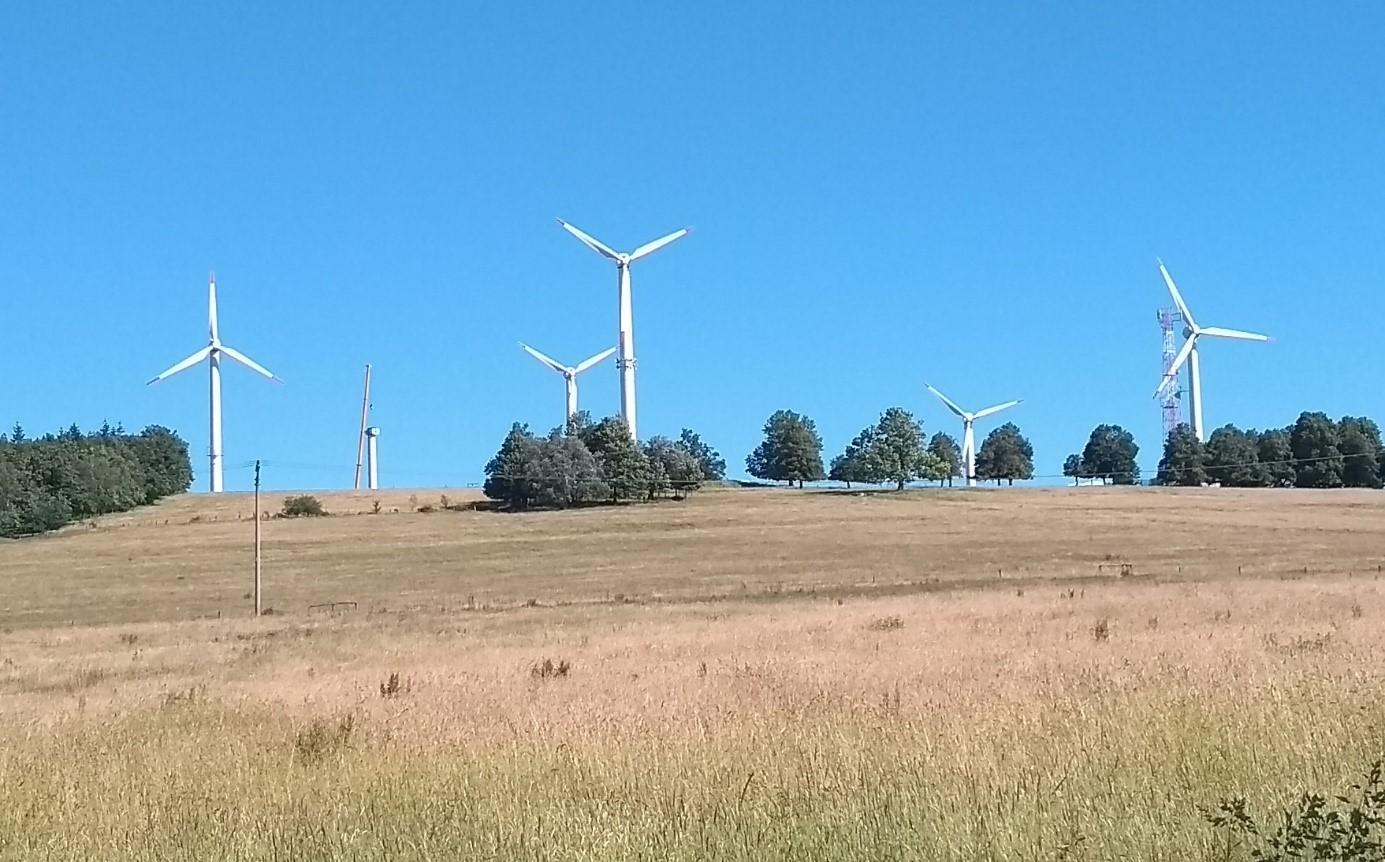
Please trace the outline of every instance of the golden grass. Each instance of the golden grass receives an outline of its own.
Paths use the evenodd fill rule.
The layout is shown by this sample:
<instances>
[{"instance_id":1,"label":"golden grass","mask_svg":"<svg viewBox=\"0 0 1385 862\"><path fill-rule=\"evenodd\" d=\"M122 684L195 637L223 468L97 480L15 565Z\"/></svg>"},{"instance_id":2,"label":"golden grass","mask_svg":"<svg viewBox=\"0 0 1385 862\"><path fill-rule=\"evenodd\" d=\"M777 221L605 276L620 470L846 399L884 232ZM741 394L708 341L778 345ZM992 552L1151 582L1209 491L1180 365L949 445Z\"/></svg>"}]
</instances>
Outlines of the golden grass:
<instances>
[{"instance_id":1,"label":"golden grass","mask_svg":"<svg viewBox=\"0 0 1385 862\"><path fill-rule=\"evenodd\" d=\"M267 618L248 619L250 509L243 497L187 497L42 539L0 546L0 858L476 858L1225 859L1198 808L1237 791L1268 807L1305 788L1335 789L1382 752L1384 498L1368 493L1082 490L854 495L777 491L714 491L684 503L513 516L474 512L410 513L410 496L437 506L437 491L381 496L383 514L265 522ZM373 496L321 495L330 512L368 512ZM535 674L543 659L571 663L565 676ZM309 610L332 599L358 601L356 611Z\"/></svg>"}]
</instances>

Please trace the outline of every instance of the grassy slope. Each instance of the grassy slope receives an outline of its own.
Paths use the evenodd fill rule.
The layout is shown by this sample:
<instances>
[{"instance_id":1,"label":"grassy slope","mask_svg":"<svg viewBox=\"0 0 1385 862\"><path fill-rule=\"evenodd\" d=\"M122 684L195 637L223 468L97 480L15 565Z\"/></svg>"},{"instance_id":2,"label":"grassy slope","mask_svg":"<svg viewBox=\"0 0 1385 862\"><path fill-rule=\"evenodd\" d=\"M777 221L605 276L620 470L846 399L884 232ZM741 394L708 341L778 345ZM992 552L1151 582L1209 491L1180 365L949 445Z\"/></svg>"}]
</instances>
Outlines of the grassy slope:
<instances>
[{"instance_id":1,"label":"grassy slope","mask_svg":"<svg viewBox=\"0 0 1385 862\"><path fill-rule=\"evenodd\" d=\"M1221 858L1196 808L1232 791L1269 805L1304 787L1336 787L1381 749L1385 652L1380 596L1385 504L1377 494L1088 490L867 496L726 490L680 504L512 517L477 513L410 513L409 494L381 498L385 514L265 523L270 618L245 620L249 524L245 498L186 498L42 540L0 545L0 858L748 858ZM567 677L535 678L530 668L545 657L572 663ZM372 497L326 496L332 511L366 511ZM358 611L329 615L307 606L339 598L359 601ZM406 690L385 699L378 686L396 671Z\"/></svg>"}]
</instances>

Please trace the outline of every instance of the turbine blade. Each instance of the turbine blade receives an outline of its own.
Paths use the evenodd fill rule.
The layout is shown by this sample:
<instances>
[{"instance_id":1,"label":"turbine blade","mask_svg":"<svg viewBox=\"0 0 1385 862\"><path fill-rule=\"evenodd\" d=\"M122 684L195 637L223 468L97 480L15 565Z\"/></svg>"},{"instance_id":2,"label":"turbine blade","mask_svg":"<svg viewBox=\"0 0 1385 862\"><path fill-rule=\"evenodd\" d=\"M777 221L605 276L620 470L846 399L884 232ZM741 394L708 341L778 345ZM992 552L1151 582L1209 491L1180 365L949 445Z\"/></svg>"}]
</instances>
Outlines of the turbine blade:
<instances>
[{"instance_id":1,"label":"turbine blade","mask_svg":"<svg viewBox=\"0 0 1385 862\"><path fill-rule=\"evenodd\" d=\"M1184 320L1192 329L1196 330L1197 326L1191 313L1173 280L1165 265L1160 261L1158 265L1162 276Z\"/></svg>"},{"instance_id":2,"label":"turbine blade","mask_svg":"<svg viewBox=\"0 0 1385 862\"><path fill-rule=\"evenodd\" d=\"M616 347L612 347L579 363L574 369L574 373L580 373L598 364L610 356L616 351Z\"/></svg>"},{"instance_id":3,"label":"turbine blade","mask_svg":"<svg viewBox=\"0 0 1385 862\"><path fill-rule=\"evenodd\" d=\"M973 414L973 418L977 419L998 413L1022 403L1021 400L1012 400L999 405L992 406L979 411Z\"/></svg>"},{"instance_id":4,"label":"turbine blade","mask_svg":"<svg viewBox=\"0 0 1385 862\"><path fill-rule=\"evenodd\" d=\"M610 259L620 261L620 255L609 247L597 240L593 237L561 219L557 219L562 227L594 251Z\"/></svg>"},{"instance_id":5,"label":"turbine blade","mask_svg":"<svg viewBox=\"0 0 1385 862\"><path fill-rule=\"evenodd\" d=\"M690 230L685 228L641 246L631 253L630 258L632 262L648 255L666 246L690 233Z\"/></svg>"},{"instance_id":6,"label":"turbine blade","mask_svg":"<svg viewBox=\"0 0 1385 862\"><path fill-rule=\"evenodd\" d=\"M1197 335L1193 335L1186 340L1155 392L1153 397L1159 397L1176 381L1178 373L1190 355L1196 343Z\"/></svg>"},{"instance_id":7,"label":"turbine blade","mask_svg":"<svg viewBox=\"0 0 1385 862\"><path fill-rule=\"evenodd\" d=\"M283 383L280 379L267 369L245 355L234 349L222 344L219 349L230 358L273 381Z\"/></svg>"},{"instance_id":8,"label":"turbine blade","mask_svg":"<svg viewBox=\"0 0 1385 862\"><path fill-rule=\"evenodd\" d=\"M568 370L567 367L553 359L531 347L521 342L521 346L524 350L537 359L559 373L566 374Z\"/></svg>"},{"instance_id":9,"label":"turbine blade","mask_svg":"<svg viewBox=\"0 0 1385 862\"><path fill-rule=\"evenodd\" d=\"M1200 334L1231 339L1262 342L1267 342L1271 340L1269 336L1261 334L1217 327L1208 327L1200 330Z\"/></svg>"},{"instance_id":10,"label":"turbine blade","mask_svg":"<svg viewBox=\"0 0 1385 862\"><path fill-rule=\"evenodd\" d=\"M209 278L209 333L210 339L213 343L218 340L218 318L215 277L213 272Z\"/></svg>"},{"instance_id":11,"label":"turbine blade","mask_svg":"<svg viewBox=\"0 0 1385 862\"><path fill-rule=\"evenodd\" d=\"M958 416L965 419L968 419L968 414L941 392L929 384L925 384L930 391L937 397L953 412Z\"/></svg>"},{"instance_id":12,"label":"turbine blade","mask_svg":"<svg viewBox=\"0 0 1385 862\"><path fill-rule=\"evenodd\" d=\"M207 346L166 370L148 381L146 386L175 375L199 363L210 355L212 347Z\"/></svg>"}]
</instances>

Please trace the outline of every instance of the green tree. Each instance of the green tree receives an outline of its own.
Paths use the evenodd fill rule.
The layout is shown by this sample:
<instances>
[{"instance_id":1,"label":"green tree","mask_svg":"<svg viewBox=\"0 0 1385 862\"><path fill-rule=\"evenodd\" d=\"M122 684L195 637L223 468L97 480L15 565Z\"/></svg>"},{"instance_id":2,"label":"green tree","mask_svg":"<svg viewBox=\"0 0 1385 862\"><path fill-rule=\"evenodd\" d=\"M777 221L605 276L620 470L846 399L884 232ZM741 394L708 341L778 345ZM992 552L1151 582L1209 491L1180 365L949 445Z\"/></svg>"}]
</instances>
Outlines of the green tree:
<instances>
[{"instance_id":1,"label":"green tree","mask_svg":"<svg viewBox=\"0 0 1385 862\"><path fill-rule=\"evenodd\" d=\"M865 455L868 465L865 472L878 480L894 482L897 490L903 490L907 483L938 471L933 456L926 450L922 428L909 412L899 407L891 407L884 411L875 426Z\"/></svg>"},{"instance_id":2,"label":"green tree","mask_svg":"<svg viewBox=\"0 0 1385 862\"><path fill-rule=\"evenodd\" d=\"M930 478L937 478L940 483L945 480L950 488L953 483L953 479L961 476L962 468L961 449L956 439L943 432L937 432L931 438L928 447L929 452L940 461L942 475Z\"/></svg>"},{"instance_id":3,"label":"green tree","mask_svg":"<svg viewBox=\"0 0 1385 862\"><path fill-rule=\"evenodd\" d=\"M764 439L747 458L747 469L751 476L772 481L798 482L800 488L805 481L816 481L824 478L821 454L822 443L812 419L789 410L780 410L771 415L764 427Z\"/></svg>"},{"instance_id":4,"label":"green tree","mask_svg":"<svg viewBox=\"0 0 1385 862\"><path fill-rule=\"evenodd\" d=\"M1140 471L1136 461L1139 449L1131 433L1116 424L1101 424L1094 429L1082 453L1081 475L1108 479L1115 484L1138 484Z\"/></svg>"},{"instance_id":5,"label":"green tree","mask_svg":"<svg viewBox=\"0 0 1385 862\"><path fill-rule=\"evenodd\" d=\"M1293 452L1289 429L1268 429L1259 433L1257 440L1257 452L1260 471L1265 484L1270 487L1292 487L1296 480L1296 471L1293 461Z\"/></svg>"},{"instance_id":6,"label":"green tree","mask_svg":"<svg viewBox=\"0 0 1385 862\"><path fill-rule=\"evenodd\" d=\"M1345 416L1338 423L1338 445L1343 457L1343 484L1348 487L1380 488L1382 484L1381 467L1379 460L1382 444L1380 428L1370 418Z\"/></svg>"},{"instance_id":7,"label":"green tree","mask_svg":"<svg viewBox=\"0 0 1385 862\"><path fill-rule=\"evenodd\" d=\"M1259 437L1253 432L1243 431L1229 424L1214 431L1206 444L1206 467L1209 480L1228 487L1262 487L1271 483L1268 474L1259 462Z\"/></svg>"},{"instance_id":8,"label":"green tree","mask_svg":"<svg viewBox=\"0 0 1385 862\"><path fill-rule=\"evenodd\" d=\"M1015 423L1005 423L988 434L977 453L977 479L1004 481L1012 485L1016 479L1027 480L1033 478L1033 447Z\"/></svg>"},{"instance_id":9,"label":"green tree","mask_svg":"<svg viewBox=\"0 0 1385 862\"><path fill-rule=\"evenodd\" d=\"M648 460L630 435L628 427L619 417L608 417L586 429L581 439L600 466L612 502L649 497L654 473Z\"/></svg>"},{"instance_id":10,"label":"green tree","mask_svg":"<svg viewBox=\"0 0 1385 862\"><path fill-rule=\"evenodd\" d=\"M546 439L540 442L536 469L532 471L534 475L533 498L538 505L557 508L570 508L587 502L605 499L607 486L596 460L579 437L565 433L565 429L555 429Z\"/></svg>"},{"instance_id":11,"label":"green tree","mask_svg":"<svg viewBox=\"0 0 1385 862\"><path fill-rule=\"evenodd\" d=\"M685 494L698 489L703 479L702 467L698 458L683 444L683 440L675 441L657 435L645 444L644 453L656 471L656 478L660 478L679 495Z\"/></svg>"},{"instance_id":12,"label":"green tree","mask_svg":"<svg viewBox=\"0 0 1385 862\"><path fill-rule=\"evenodd\" d=\"M187 444L172 431L162 426L152 425L147 427L137 436L123 438L140 464L145 482L143 503L151 503L163 497L186 492L192 486L193 474Z\"/></svg>"},{"instance_id":13,"label":"green tree","mask_svg":"<svg viewBox=\"0 0 1385 862\"><path fill-rule=\"evenodd\" d=\"M1338 444L1338 430L1335 423L1322 412L1303 412L1292 427L1290 434L1290 446L1295 462L1296 477L1295 486L1302 488L1332 488L1341 487L1343 483L1344 460Z\"/></svg>"},{"instance_id":14,"label":"green tree","mask_svg":"<svg viewBox=\"0 0 1385 862\"><path fill-rule=\"evenodd\" d=\"M1168 434L1155 482L1162 485L1200 486L1208 480L1206 469L1207 454L1204 445L1187 423L1180 424Z\"/></svg>"},{"instance_id":15,"label":"green tree","mask_svg":"<svg viewBox=\"0 0 1385 862\"><path fill-rule=\"evenodd\" d=\"M593 426L594 422L589 411L585 410L580 410L567 418L564 427L564 431L567 435L581 438L585 436Z\"/></svg>"},{"instance_id":16,"label":"green tree","mask_svg":"<svg viewBox=\"0 0 1385 862\"><path fill-rule=\"evenodd\" d=\"M697 461L703 479L710 481L719 481L725 478L726 463L719 453L703 441L698 434L690 429L684 428L676 445L693 457Z\"/></svg>"},{"instance_id":17,"label":"green tree","mask_svg":"<svg viewBox=\"0 0 1385 862\"><path fill-rule=\"evenodd\" d=\"M540 442L523 423L514 423L497 453L485 467L486 478L482 491L487 497L504 502L508 508L515 510L525 510L535 498L540 476L542 452Z\"/></svg>"},{"instance_id":18,"label":"green tree","mask_svg":"<svg viewBox=\"0 0 1385 862\"><path fill-rule=\"evenodd\" d=\"M870 471L873 465L867 462L876 429L872 426L862 430L848 445L843 452L832 460L828 478L834 481L844 482L849 489L852 483L877 483L882 480Z\"/></svg>"},{"instance_id":19,"label":"green tree","mask_svg":"<svg viewBox=\"0 0 1385 862\"><path fill-rule=\"evenodd\" d=\"M1078 480L1082 475L1082 455L1074 453L1067 456L1064 462L1062 469L1063 475L1074 479L1075 486Z\"/></svg>"}]
</instances>

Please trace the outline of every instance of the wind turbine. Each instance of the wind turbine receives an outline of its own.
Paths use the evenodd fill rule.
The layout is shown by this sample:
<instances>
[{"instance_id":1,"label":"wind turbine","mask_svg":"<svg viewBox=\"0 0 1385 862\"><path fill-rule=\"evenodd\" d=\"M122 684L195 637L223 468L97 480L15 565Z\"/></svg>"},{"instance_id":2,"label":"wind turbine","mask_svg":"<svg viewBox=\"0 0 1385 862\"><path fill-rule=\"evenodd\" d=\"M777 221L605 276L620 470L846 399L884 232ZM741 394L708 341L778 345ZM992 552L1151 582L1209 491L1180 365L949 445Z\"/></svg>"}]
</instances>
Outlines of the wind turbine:
<instances>
[{"instance_id":1,"label":"wind turbine","mask_svg":"<svg viewBox=\"0 0 1385 862\"><path fill-rule=\"evenodd\" d=\"M995 414L1022 403L1020 400L1014 400L973 412L965 411L932 385L926 384L928 389L938 398L955 414L963 420L964 428L962 451L967 487L975 487L976 471L975 467L976 449L974 435L974 421Z\"/></svg>"},{"instance_id":2,"label":"wind turbine","mask_svg":"<svg viewBox=\"0 0 1385 862\"><path fill-rule=\"evenodd\" d=\"M1204 440L1200 378L1200 363L1198 351L1198 339L1204 336L1237 340L1267 342L1271 340L1267 335L1217 327L1202 327L1197 324L1162 260L1158 264L1160 272L1185 323L1185 342L1154 393L1154 397L1158 398L1176 381L1178 373L1184 363L1188 363L1191 378L1190 397L1194 433L1200 441Z\"/></svg>"},{"instance_id":3,"label":"wind turbine","mask_svg":"<svg viewBox=\"0 0 1385 862\"><path fill-rule=\"evenodd\" d=\"M223 354L275 382L282 382L268 370L247 356L221 342L219 337L215 278L213 273L209 280L209 344L195 353L148 381L149 385L173 376L199 363L205 359L210 359L210 491L219 494L223 489L221 401L221 383L220 360Z\"/></svg>"},{"instance_id":4,"label":"wind turbine","mask_svg":"<svg viewBox=\"0 0 1385 862\"><path fill-rule=\"evenodd\" d=\"M616 351L616 347L610 348L583 361L575 366L565 366L521 341L520 346L531 355L550 368L564 376L566 383L567 418L571 420L578 412L577 375L600 363Z\"/></svg>"},{"instance_id":5,"label":"wind turbine","mask_svg":"<svg viewBox=\"0 0 1385 862\"><path fill-rule=\"evenodd\" d=\"M634 348L630 278L630 264L664 247L688 234L690 230L685 228L643 245L628 253L617 252L569 223L558 219L562 227L594 251L616 263L618 274L619 325L618 334L618 366L620 373L621 414L633 438L637 439L635 372L636 363Z\"/></svg>"}]
</instances>

